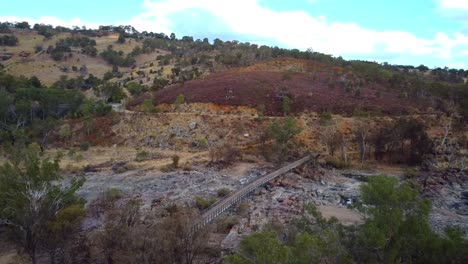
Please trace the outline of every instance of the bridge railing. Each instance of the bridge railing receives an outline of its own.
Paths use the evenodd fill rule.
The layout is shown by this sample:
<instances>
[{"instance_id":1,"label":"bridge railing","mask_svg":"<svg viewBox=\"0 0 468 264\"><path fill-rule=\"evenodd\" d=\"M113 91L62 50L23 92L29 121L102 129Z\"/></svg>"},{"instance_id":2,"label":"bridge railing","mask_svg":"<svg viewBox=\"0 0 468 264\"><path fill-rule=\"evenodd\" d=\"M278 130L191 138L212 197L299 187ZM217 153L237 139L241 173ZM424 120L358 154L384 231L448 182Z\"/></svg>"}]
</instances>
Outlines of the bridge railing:
<instances>
[{"instance_id":1,"label":"bridge railing","mask_svg":"<svg viewBox=\"0 0 468 264\"><path fill-rule=\"evenodd\" d=\"M308 155L303 158L287 165L271 173L261 177L251 182L239 190L230 195L220 202L216 204L202 215L199 221L193 227L194 231L204 227L222 214L230 208L241 201L256 189L266 183L287 172L305 163L311 159L311 155Z\"/></svg>"}]
</instances>

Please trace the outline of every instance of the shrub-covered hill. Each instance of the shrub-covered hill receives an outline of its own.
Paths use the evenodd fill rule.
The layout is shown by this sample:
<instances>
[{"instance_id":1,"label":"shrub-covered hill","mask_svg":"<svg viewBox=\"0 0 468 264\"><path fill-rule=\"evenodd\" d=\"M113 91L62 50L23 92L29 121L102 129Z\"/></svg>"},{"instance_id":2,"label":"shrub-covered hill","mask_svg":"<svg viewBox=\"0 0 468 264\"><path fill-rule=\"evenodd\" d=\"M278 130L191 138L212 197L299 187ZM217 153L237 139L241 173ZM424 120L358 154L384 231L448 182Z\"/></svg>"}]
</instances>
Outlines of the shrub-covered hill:
<instances>
[{"instance_id":1,"label":"shrub-covered hill","mask_svg":"<svg viewBox=\"0 0 468 264\"><path fill-rule=\"evenodd\" d=\"M320 62L295 59L274 59L269 61L256 64L252 66L233 69L210 75L206 77L171 86L154 93L155 104L175 102L177 96L182 94L188 103L200 102L205 103L213 103L222 105L245 106L256 108L266 114L280 115L287 111L300 112L304 111L331 112L349 115L359 111L365 111L386 114L406 114L414 110L425 111L427 106L425 102L419 102L412 100L400 91L387 88L384 82L366 79L360 75L343 67ZM148 95L136 99L129 104L130 107L140 104Z\"/></svg>"},{"instance_id":2,"label":"shrub-covered hill","mask_svg":"<svg viewBox=\"0 0 468 264\"><path fill-rule=\"evenodd\" d=\"M422 65L416 67L361 61L348 61L341 58L316 52L265 46L235 41L196 39L190 36L177 37L173 33L169 36L163 33L139 32L130 26L101 26L97 29L54 27L47 25L30 25L23 23L0 23L0 34L16 41L2 45L0 69L14 76L36 77L45 85L65 89L101 91L100 87L112 83L119 87L112 87L112 94L100 92L97 96L105 95L105 100L118 101L127 96L135 97L128 105L134 109L153 93L156 103L173 103L178 95L183 94L187 102L206 102L231 105L245 105L258 108L268 114L280 114L285 106L290 103L289 111L298 112L305 110L326 111L349 114L357 111L371 111L386 114L403 114L415 111L424 112L431 108L449 113L457 111L468 120L468 91L467 84L468 72L463 69L436 68L432 69Z\"/></svg>"}]
</instances>

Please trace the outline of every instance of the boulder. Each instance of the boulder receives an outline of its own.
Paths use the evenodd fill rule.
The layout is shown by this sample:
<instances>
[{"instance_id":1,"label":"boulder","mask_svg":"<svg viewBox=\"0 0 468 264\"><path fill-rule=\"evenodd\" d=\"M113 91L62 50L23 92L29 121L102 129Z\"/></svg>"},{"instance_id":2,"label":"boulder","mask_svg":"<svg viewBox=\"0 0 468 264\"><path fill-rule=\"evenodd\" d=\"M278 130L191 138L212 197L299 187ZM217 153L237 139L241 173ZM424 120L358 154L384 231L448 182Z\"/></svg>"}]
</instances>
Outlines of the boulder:
<instances>
[{"instance_id":1,"label":"boulder","mask_svg":"<svg viewBox=\"0 0 468 264\"><path fill-rule=\"evenodd\" d=\"M196 129L198 124L196 123L198 122L193 121L189 123L189 129L192 130Z\"/></svg>"}]
</instances>

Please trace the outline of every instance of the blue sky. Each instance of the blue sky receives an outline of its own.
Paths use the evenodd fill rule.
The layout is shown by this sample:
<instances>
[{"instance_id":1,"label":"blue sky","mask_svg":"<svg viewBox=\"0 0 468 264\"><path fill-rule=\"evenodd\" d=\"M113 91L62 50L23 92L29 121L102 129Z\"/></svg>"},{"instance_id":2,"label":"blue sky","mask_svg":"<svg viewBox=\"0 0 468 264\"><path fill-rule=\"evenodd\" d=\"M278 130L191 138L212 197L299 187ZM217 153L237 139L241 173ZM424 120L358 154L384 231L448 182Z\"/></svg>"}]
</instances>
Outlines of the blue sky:
<instances>
[{"instance_id":1,"label":"blue sky","mask_svg":"<svg viewBox=\"0 0 468 264\"><path fill-rule=\"evenodd\" d=\"M102 0L24 0L20 1L2 1L0 12L0 21L21 21L26 20L33 24L37 22L55 25L97 27L98 25L121 24L131 24L139 30L169 33L173 32L178 36L191 35L197 38L202 38L230 40L235 39L240 41L305 50L311 48L316 51L343 57L347 59L362 59L380 62L416 65L423 64L434 67L468 68L468 0L276 0L134 0L130 1Z\"/></svg>"}]
</instances>

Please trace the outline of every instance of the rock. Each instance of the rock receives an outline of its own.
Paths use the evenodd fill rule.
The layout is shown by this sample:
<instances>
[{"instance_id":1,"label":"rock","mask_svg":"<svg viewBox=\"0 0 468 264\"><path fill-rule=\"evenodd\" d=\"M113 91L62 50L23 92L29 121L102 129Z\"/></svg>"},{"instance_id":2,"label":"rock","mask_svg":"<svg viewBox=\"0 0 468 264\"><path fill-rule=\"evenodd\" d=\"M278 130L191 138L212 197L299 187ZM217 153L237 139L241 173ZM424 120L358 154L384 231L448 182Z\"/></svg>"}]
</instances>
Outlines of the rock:
<instances>
[{"instance_id":1,"label":"rock","mask_svg":"<svg viewBox=\"0 0 468 264\"><path fill-rule=\"evenodd\" d=\"M189 123L189 129L192 130L196 129L198 124L196 123L198 122L193 121Z\"/></svg>"},{"instance_id":2,"label":"rock","mask_svg":"<svg viewBox=\"0 0 468 264\"><path fill-rule=\"evenodd\" d=\"M323 159L318 159L317 161L318 165L322 166L323 168L325 166L327 162L326 161L326 160L322 158Z\"/></svg>"},{"instance_id":3,"label":"rock","mask_svg":"<svg viewBox=\"0 0 468 264\"><path fill-rule=\"evenodd\" d=\"M243 135L245 136L243 137L247 137L251 136L247 133Z\"/></svg>"},{"instance_id":4,"label":"rock","mask_svg":"<svg viewBox=\"0 0 468 264\"><path fill-rule=\"evenodd\" d=\"M339 204L341 200L342 199L338 196L336 195L332 195L328 197L327 198L326 200L331 203L334 204Z\"/></svg>"},{"instance_id":5,"label":"rock","mask_svg":"<svg viewBox=\"0 0 468 264\"><path fill-rule=\"evenodd\" d=\"M239 248L240 243L241 239L241 237L239 234L238 229L235 225L221 243L221 248L223 252L223 255L229 255L234 253L237 248Z\"/></svg>"},{"instance_id":6,"label":"rock","mask_svg":"<svg viewBox=\"0 0 468 264\"><path fill-rule=\"evenodd\" d=\"M468 200L468 191L463 191L461 194L462 199L467 200Z\"/></svg>"},{"instance_id":7,"label":"rock","mask_svg":"<svg viewBox=\"0 0 468 264\"><path fill-rule=\"evenodd\" d=\"M318 189L315 191L318 197L321 197L323 195L324 191L323 189Z\"/></svg>"},{"instance_id":8,"label":"rock","mask_svg":"<svg viewBox=\"0 0 468 264\"><path fill-rule=\"evenodd\" d=\"M278 202L279 197L280 199L283 194L284 194L284 190L281 188L277 188L279 189L275 189L272 193L272 198L273 200L277 200Z\"/></svg>"}]
</instances>

